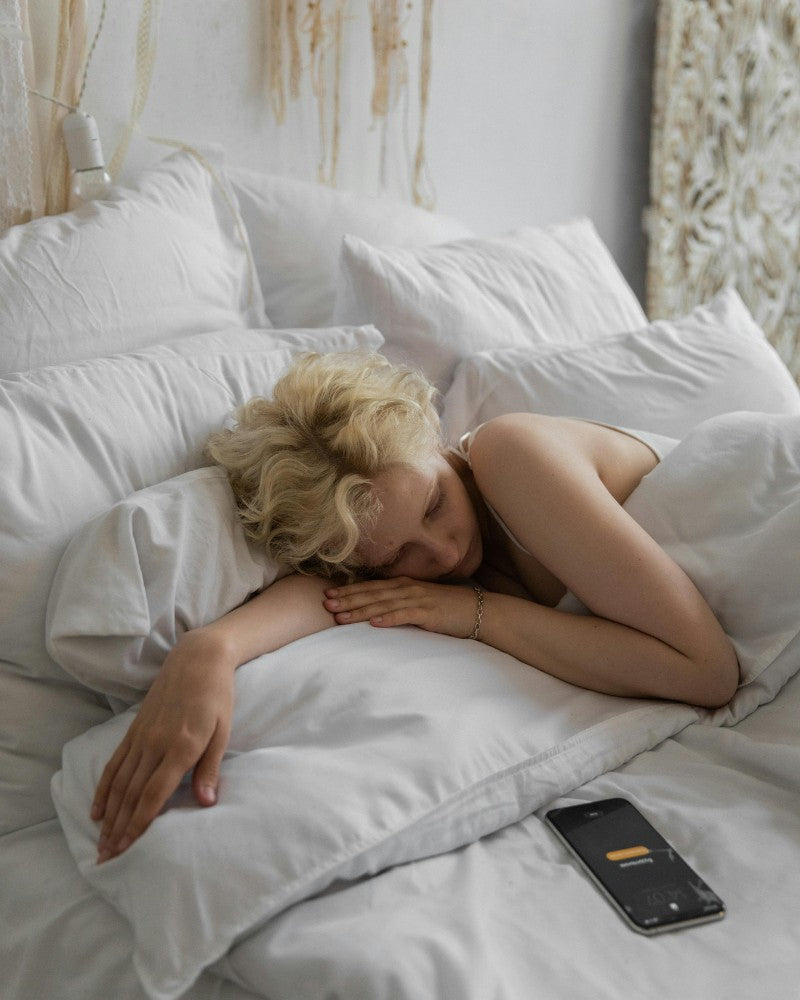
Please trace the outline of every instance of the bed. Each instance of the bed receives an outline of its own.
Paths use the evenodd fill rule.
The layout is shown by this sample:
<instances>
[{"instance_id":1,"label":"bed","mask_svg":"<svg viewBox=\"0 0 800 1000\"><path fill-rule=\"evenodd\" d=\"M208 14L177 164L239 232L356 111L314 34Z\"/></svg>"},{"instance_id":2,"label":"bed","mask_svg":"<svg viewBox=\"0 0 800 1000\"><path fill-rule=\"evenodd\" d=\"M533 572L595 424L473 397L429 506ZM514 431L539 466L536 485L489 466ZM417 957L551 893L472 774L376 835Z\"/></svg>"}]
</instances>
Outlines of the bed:
<instances>
[{"instance_id":1,"label":"bed","mask_svg":"<svg viewBox=\"0 0 800 1000\"><path fill-rule=\"evenodd\" d=\"M800 394L792 377L732 287L676 320L649 322L589 219L480 238L455 219L235 167L181 150L105 201L12 228L0 240L0 413L4 471L0 509L0 824L3 996L11 1000L157 1000L506 998L735 997L794 998L800 973L794 873L800 841L800 563ZM614 698L572 687L481 644L406 628L385 632L362 625L327 630L244 665L237 672L236 713L217 806L197 809L185 784L141 839L121 856L98 867L89 803L100 772L177 635L239 604L283 572L243 538L225 478L203 458L203 441L241 401L268 390L297 351L377 350L420 367L436 382L448 439L499 413L521 410L576 416L668 435L682 442L633 494L629 509L694 576L737 645L744 678L730 705L715 711L641 699ZM549 808L619 795L632 800L728 904L724 921L649 939L628 931L543 822Z\"/></svg>"}]
</instances>

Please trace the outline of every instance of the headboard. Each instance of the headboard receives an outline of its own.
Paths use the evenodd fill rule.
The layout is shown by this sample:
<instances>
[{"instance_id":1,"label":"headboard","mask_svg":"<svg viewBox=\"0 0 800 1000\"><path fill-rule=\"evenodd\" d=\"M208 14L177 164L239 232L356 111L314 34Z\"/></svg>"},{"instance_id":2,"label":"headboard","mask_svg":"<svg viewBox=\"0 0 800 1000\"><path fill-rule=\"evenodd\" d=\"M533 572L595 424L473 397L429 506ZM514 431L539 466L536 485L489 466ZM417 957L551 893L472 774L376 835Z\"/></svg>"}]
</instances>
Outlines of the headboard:
<instances>
[{"instance_id":1,"label":"headboard","mask_svg":"<svg viewBox=\"0 0 800 1000\"><path fill-rule=\"evenodd\" d=\"M651 151L651 206L647 223L650 237L647 277L647 305L650 318L680 316L727 285L735 285L748 307L796 378L800 378L800 3L796 0L662 0L658 11Z\"/></svg>"}]
</instances>

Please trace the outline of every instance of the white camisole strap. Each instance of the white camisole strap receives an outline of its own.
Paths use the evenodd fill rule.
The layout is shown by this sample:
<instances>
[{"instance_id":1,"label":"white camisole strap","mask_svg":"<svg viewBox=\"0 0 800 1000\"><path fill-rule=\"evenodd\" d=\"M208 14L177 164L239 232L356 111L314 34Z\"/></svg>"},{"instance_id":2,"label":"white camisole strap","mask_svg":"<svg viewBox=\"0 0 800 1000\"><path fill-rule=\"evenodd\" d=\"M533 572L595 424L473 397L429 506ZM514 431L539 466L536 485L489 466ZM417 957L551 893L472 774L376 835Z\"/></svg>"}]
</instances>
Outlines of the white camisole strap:
<instances>
[{"instance_id":1,"label":"white camisole strap","mask_svg":"<svg viewBox=\"0 0 800 1000\"><path fill-rule=\"evenodd\" d=\"M652 432L634 430L594 420L583 418L573 418L583 422L596 424L627 435L641 442L651 450L659 462L680 442L676 439ZM469 453L471 444L475 434L483 427L483 423L477 427L461 435L457 445L452 450L471 466ZM527 550L518 540L495 510L485 501L488 510L497 523L515 546L523 552L530 555Z\"/></svg>"}]
</instances>

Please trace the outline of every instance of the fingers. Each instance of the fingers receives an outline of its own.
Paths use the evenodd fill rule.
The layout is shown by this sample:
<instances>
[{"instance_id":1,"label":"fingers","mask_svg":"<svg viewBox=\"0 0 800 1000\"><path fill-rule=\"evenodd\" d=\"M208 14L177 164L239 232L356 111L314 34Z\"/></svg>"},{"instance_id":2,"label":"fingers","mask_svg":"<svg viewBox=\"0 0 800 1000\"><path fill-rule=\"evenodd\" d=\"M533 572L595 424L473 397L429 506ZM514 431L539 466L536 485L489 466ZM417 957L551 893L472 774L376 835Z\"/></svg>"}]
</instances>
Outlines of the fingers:
<instances>
[{"instance_id":1,"label":"fingers","mask_svg":"<svg viewBox=\"0 0 800 1000\"><path fill-rule=\"evenodd\" d=\"M141 835L159 814L186 774L194 764L193 789L199 805L210 806L216 802L220 768L229 737L230 723L220 721L203 753L195 740L174 740L165 751L160 749L165 743L151 737L154 746L139 749L135 741L124 742L106 767L95 797L98 808L92 811L93 818L104 819L98 845L98 864L120 854ZM96 814L102 806L102 816Z\"/></svg>"},{"instance_id":2,"label":"fingers","mask_svg":"<svg viewBox=\"0 0 800 1000\"><path fill-rule=\"evenodd\" d=\"M234 689L233 670L225 651L214 648L199 657L196 643L187 639L178 643L168 655L156 680L146 695L130 728L103 771L91 807L92 820L102 823L98 847L98 862L120 854L142 834L162 810L186 773L194 768L193 783L195 796L201 805L213 805L216 800L221 763L230 733Z\"/></svg>"},{"instance_id":3,"label":"fingers","mask_svg":"<svg viewBox=\"0 0 800 1000\"><path fill-rule=\"evenodd\" d=\"M471 587L416 580L405 576L383 580L363 581L326 590L323 604L340 625L368 621L374 626L387 627L402 625L415 625L424 629L460 637L469 633L474 617L475 598Z\"/></svg>"},{"instance_id":4,"label":"fingers","mask_svg":"<svg viewBox=\"0 0 800 1000\"><path fill-rule=\"evenodd\" d=\"M147 765L136 751L130 750L119 766L108 790L103 824L98 844L98 863L117 853L119 843L122 839L139 792L146 782L148 776Z\"/></svg>"},{"instance_id":5,"label":"fingers","mask_svg":"<svg viewBox=\"0 0 800 1000\"><path fill-rule=\"evenodd\" d=\"M126 738L119 746L105 767L95 793L91 809L91 817L95 822L103 819L106 813L108 796L113 782L120 767L127 754L128 742Z\"/></svg>"},{"instance_id":6,"label":"fingers","mask_svg":"<svg viewBox=\"0 0 800 1000\"><path fill-rule=\"evenodd\" d=\"M230 734L221 724L217 728L208 748L195 767L192 780L193 791L199 804L203 806L210 806L216 803L221 764Z\"/></svg>"},{"instance_id":7,"label":"fingers","mask_svg":"<svg viewBox=\"0 0 800 1000\"><path fill-rule=\"evenodd\" d=\"M374 600L363 604L363 599L359 601L351 600L344 602L333 601L325 607L334 614L337 623L342 624L369 621L376 622L389 614L413 607L419 607L419 603L402 597L395 597L390 599Z\"/></svg>"},{"instance_id":8,"label":"fingers","mask_svg":"<svg viewBox=\"0 0 800 1000\"><path fill-rule=\"evenodd\" d=\"M395 578L390 580L366 581L343 587L328 589L323 603L327 610L333 614L339 623L370 620L412 605L419 607L423 596L423 588L415 581L404 578Z\"/></svg>"},{"instance_id":9,"label":"fingers","mask_svg":"<svg viewBox=\"0 0 800 1000\"><path fill-rule=\"evenodd\" d=\"M182 764L164 760L150 776L141 788L132 798L136 804L126 821L121 824L119 840L113 841L112 856L123 853L148 827L159 814L169 798L178 786L187 769Z\"/></svg>"},{"instance_id":10,"label":"fingers","mask_svg":"<svg viewBox=\"0 0 800 1000\"><path fill-rule=\"evenodd\" d=\"M158 815L179 784L188 769L182 760L167 757L157 760L150 756L143 756L129 766L127 760L118 771L117 780L110 790L105 820L98 844L98 864L124 852L147 828Z\"/></svg>"}]
</instances>

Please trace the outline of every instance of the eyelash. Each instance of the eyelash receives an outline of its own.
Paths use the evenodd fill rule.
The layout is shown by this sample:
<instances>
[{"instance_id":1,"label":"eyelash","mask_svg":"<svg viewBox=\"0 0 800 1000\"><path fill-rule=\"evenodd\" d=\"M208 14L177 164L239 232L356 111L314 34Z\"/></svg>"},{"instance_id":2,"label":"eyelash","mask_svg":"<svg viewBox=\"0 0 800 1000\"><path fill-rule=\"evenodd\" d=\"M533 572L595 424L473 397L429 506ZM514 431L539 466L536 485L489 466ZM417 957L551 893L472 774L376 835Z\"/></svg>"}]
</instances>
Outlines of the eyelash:
<instances>
[{"instance_id":1,"label":"eyelash","mask_svg":"<svg viewBox=\"0 0 800 1000\"><path fill-rule=\"evenodd\" d=\"M445 499L444 492L440 488L437 499L433 506L426 512L426 517L434 516L442 507ZM383 568L384 572L393 568L399 563L405 551L406 546L404 544L398 551L396 555L390 563L386 564Z\"/></svg>"},{"instance_id":2,"label":"eyelash","mask_svg":"<svg viewBox=\"0 0 800 1000\"><path fill-rule=\"evenodd\" d=\"M434 505L427 511L427 516L430 517L436 513L440 510L443 504L444 500L444 492L440 489L437 499Z\"/></svg>"}]
</instances>

